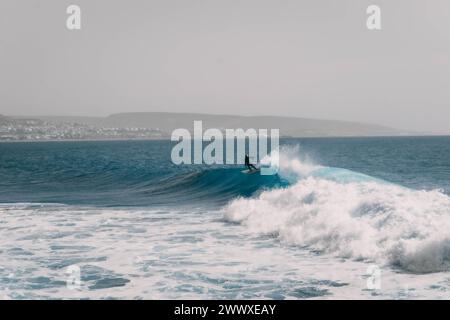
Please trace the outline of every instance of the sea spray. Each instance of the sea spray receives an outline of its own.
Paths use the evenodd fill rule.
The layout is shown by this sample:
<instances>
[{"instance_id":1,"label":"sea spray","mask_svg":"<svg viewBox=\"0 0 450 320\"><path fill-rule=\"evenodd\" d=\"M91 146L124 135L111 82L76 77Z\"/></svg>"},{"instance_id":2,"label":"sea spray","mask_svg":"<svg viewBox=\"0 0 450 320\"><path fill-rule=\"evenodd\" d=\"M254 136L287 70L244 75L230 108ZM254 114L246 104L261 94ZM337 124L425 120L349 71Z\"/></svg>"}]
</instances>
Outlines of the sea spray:
<instances>
[{"instance_id":1,"label":"sea spray","mask_svg":"<svg viewBox=\"0 0 450 320\"><path fill-rule=\"evenodd\" d=\"M281 241L291 245L307 247L312 250L358 260L374 261L389 264L410 272L421 273L445 271L450 270L450 198L438 190L428 191L413 190L347 170L303 164L299 158L292 158L293 153L282 149L280 156L280 175L286 175L287 180L296 176L298 180L289 187L265 191L254 198L240 198L233 201L224 209L224 215L227 220L242 223L252 232L277 235Z\"/></svg>"}]
</instances>

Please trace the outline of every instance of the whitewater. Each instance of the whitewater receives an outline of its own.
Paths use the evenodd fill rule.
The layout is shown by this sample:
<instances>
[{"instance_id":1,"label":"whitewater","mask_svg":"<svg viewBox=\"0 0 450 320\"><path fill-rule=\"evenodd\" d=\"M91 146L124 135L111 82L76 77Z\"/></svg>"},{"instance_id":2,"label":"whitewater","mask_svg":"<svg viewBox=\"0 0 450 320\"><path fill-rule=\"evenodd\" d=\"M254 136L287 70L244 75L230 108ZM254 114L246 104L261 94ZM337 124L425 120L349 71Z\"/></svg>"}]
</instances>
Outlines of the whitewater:
<instances>
[{"instance_id":1,"label":"whitewater","mask_svg":"<svg viewBox=\"0 0 450 320\"><path fill-rule=\"evenodd\" d=\"M450 270L450 198L438 190L426 191L416 191L343 169L323 167L301 162L299 158L293 157L291 150L281 151L279 174L295 183L287 188L265 191L256 198L235 200L225 209L224 216L230 221L243 223L251 232L273 235L285 243L305 247L318 252L333 254L339 257L393 265L406 271L417 273L437 272Z\"/></svg>"}]
</instances>

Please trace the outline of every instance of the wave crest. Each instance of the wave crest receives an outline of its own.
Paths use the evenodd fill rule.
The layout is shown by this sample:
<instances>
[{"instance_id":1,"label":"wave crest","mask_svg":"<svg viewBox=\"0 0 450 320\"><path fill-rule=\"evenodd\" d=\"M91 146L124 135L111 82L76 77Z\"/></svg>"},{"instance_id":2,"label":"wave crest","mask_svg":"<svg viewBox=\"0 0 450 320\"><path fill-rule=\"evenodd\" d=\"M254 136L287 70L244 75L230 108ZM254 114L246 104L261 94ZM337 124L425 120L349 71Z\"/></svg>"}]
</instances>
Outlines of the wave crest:
<instances>
[{"instance_id":1,"label":"wave crest","mask_svg":"<svg viewBox=\"0 0 450 320\"><path fill-rule=\"evenodd\" d=\"M264 191L258 197L248 199L240 198L233 201L224 209L224 215L227 220L244 224L252 232L277 235L281 240L289 244L307 247L313 250L337 255L341 257L387 263L401 268L409 272L424 273L450 270L450 198L438 190L430 191L416 191L385 182L347 170L315 166L305 176L305 171L296 172L301 178L295 183L287 188ZM287 163L287 167L295 170L297 160L291 158ZM280 168L286 166L281 155Z\"/></svg>"}]
</instances>

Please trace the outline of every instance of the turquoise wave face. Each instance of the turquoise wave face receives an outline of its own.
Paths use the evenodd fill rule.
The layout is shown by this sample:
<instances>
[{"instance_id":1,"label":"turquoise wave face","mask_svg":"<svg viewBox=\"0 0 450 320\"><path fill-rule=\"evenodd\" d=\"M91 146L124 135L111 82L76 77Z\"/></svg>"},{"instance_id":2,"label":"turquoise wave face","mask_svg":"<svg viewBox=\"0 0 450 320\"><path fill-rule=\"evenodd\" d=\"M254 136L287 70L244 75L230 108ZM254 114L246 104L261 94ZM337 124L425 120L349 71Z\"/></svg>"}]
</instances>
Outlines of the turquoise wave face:
<instances>
[{"instance_id":1,"label":"turquoise wave face","mask_svg":"<svg viewBox=\"0 0 450 320\"><path fill-rule=\"evenodd\" d=\"M371 182L388 183L380 179L375 178L368 175L341 168L325 167L321 167L313 171L310 175L317 178L322 178L340 183L363 182Z\"/></svg>"},{"instance_id":2,"label":"turquoise wave face","mask_svg":"<svg viewBox=\"0 0 450 320\"><path fill-rule=\"evenodd\" d=\"M197 206L221 205L237 197L248 197L257 194L263 190L287 186L297 180L281 174L274 176L246 175L241 173L243 166L174 165L169 158L173 144L169 141L110 141L101 142L0 143L0 203L21 202L76 204L107 206L144 206L153 205L176 206L190 204ZM299 146L299 153L296 157L308 156L321 165L309 175L344 183L353 181L382 180L414 189L441 189L448 194L450 189L450 137L417 138L361 138L285 139L281 141L282 147Z\"/></svg>"},{"instance_id":3,"label":"turquoise wave face","mask_svg":"<svg viewBox=\"0 0 450 320\"><path fill-rule=\"evenodd\" d=\"M287 185L284 181L277 176L246 175L241 172L243 166L174 165L170 160L171 143L167 141L134 141L132 142L92 142L26 143L4 144L0 145L1 150L0 163L0 202L27 202L77 204L112 206L180 205L195 204L221 205L238 196L250 196L259 190Z\"/></svg>"}]
</instances>

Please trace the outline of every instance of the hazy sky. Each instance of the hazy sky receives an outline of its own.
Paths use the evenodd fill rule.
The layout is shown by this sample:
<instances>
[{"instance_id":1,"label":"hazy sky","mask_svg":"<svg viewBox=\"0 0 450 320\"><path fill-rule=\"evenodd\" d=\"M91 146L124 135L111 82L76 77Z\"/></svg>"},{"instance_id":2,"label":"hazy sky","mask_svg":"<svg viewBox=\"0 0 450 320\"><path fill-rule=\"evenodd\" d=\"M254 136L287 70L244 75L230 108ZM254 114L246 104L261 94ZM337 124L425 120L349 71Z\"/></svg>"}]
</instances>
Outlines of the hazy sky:
<instances>
[{"instance_id":1,"label":"hazy sky","mask_svg":"<svg viewBox=\"0 0 450 320\"><path fill-rule=\"evenodd\" d=\"M444 0L231 0L70 0L0 0L0 113L8 115L106 115L119 112L147 111L198 112L223 114L276 115L362 121L416 130L444 130L450 133L450 0ZM70 32L66 27L66 7L71 4L80 5L82 12L82 30ZM366 27L366 7L371 4L380 5L382 12L382 31L369 31Z\"/></svg>"}]
</instances>

